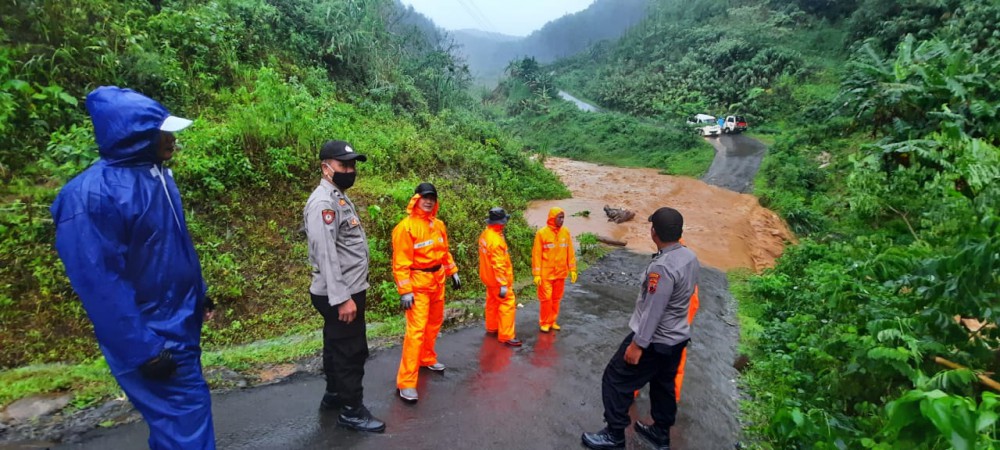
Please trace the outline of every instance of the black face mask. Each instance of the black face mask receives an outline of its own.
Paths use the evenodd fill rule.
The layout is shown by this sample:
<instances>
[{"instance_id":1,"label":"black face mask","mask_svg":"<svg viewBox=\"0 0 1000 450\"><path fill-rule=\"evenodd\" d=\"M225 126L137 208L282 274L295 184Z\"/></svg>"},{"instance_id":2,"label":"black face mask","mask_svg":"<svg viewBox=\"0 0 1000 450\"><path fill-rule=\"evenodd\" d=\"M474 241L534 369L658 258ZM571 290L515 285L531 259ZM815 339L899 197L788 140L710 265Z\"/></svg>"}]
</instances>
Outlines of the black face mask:
<instances>
[{"instance_id":1,"label":"black face mask","mask_svg":"<svg viewBox=\"0 0 1000 450\"><path fill-rule=\"evenodd\" d=\"M343 172L334 172L332 176L332 182L338 187L343 190L347 190L354 185L356 178L356 172L345 173Z\"/></svg>"}]
</instances>

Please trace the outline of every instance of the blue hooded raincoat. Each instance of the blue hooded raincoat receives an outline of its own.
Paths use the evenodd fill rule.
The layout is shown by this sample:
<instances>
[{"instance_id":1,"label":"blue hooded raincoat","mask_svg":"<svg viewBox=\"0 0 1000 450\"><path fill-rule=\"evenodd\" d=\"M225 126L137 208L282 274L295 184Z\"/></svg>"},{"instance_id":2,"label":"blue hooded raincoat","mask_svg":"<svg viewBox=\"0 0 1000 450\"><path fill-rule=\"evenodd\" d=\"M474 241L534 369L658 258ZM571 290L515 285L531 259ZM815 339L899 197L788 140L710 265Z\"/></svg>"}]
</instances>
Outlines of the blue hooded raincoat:
<instances>
[{"instance_id":1,"label":"blue hooded raincoat","mask_svg":"<svg viewBox=\"0 0 1000 450\"><path fill-rule=\"evenodd\" d=\"M132 90L102 86L89 94L85 102L94 126L101 159L65 185L50 209L56 225L56 247L70 280L94 326L96 338L113 374L136 408L142 413L150 428L149 446L153 449L196 449L215 448L209 391L202 375L200 359L200 337L206 291L199 260L186 226L180 195L169 170L164 169L156 154L162 124L169 114L161 104ZM176 373L168 380L160 381L143 378L138 367L167 348L179 365Z\"/></svg>"}]
</instances>

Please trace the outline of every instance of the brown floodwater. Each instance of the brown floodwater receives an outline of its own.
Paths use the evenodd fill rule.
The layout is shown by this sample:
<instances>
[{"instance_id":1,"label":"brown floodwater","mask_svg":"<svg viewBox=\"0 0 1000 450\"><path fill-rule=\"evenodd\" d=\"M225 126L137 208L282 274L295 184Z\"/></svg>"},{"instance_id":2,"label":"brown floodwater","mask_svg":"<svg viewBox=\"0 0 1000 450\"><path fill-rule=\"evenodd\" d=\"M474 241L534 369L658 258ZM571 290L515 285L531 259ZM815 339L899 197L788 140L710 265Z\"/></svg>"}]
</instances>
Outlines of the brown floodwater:
<instances>
[{"instance_id":1,"label":"brown floodwater","mask_svg":"<svg viewBox=\"0 0 1000 450\"><path fill-rule=\"evenodd\" d=\"M528 223L537 227L544 226L549 209L555 205L567 211L565 224L574 236L587 232L626 242L628 249L640 252L652 252L656 250L650 238L649 215L659 207L669 206L681 212L685 220L683 242L695 251L703 265L723 270L746 267L757 272L773 266L788 241L794 241L795 237L777 214L761 206L755 196L735 192L707 184L700 180L659 174L656 169L613 167L549 156L545 162L546 167L556 173L572 193L572 199L532 201L524 215ZM604 205L628 209L637 213L633 220L620 224L609 222L603 210ZM589 210L589 217L574 215Z\"/></svg>"}]
</instances>

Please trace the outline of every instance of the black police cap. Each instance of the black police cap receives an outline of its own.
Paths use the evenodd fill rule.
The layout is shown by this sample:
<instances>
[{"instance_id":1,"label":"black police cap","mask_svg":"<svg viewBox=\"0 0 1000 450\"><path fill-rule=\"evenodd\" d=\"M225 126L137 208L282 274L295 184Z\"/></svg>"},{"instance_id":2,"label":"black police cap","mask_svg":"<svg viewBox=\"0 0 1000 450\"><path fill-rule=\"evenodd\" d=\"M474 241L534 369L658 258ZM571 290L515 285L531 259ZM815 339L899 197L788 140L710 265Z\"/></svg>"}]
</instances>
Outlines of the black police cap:
<instances>
[{"instance_id":1,"label":"black police cap","mask_svg":"<svg viewBox=\"0 0 1000 450\"><path fill-rule=\"evenodd\" d=\"M438 194L434 185L430 183L425 182L419 184L415 190L415 194L421 195L421 197L425 196L432 195L436 197Z\"/></svg>"},{"instance_id":2,"label":"black police cap","mask_svg":"<svg viewBox=\"0 0 1000 450\"><path fill-rule=\"evenodd\" d=\"M331 140L324 143L321 148L319 154L319 159L322 160L334 159L342 161L358 160L363 162L367 161L367 157L361 153L356 153L350 144L344 141Z\"/></svg>"}]
</instances>

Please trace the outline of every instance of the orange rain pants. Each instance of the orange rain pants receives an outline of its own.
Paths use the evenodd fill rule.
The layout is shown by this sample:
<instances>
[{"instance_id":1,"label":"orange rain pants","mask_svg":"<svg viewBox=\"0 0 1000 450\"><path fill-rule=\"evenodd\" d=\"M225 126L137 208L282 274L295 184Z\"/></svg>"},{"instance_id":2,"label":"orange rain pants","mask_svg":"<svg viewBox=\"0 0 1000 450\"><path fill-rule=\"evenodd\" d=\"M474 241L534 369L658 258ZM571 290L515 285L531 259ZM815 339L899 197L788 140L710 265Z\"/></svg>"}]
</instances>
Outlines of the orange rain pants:
<instances>
[{"instance_id":1,"label":"orange rain pants","mask_svg":"<svg viewBox=\"0 0 1000 450\"><path fill-rule=\"evenodd\" d=\"M437 336L443 323L445 287L446 278L459 271L449 250L446 227L442 221L436 218L439 204L430 212L425 212L415 205L421 196L413 195L407 209L408 215L392 231L393 254L392 258L393 274L399 295L414 294L414 306L406 311L406 333L404 338L401 361L397 377L398 389L416 388L420 366L428 366L437 363L437 355L434 349Z\"/></svg>"},{"instance_id":2,"label":"orange rain pants","mask_svg":"<svg viewBox=\"0 0 1000 450\"><path fill-rule=\"evenodd\" d=\"M540 302L539 325L543 327L550 327L557 321L561 300L564 292L565 280L569 273L576 272L576 259L570 232L565 226L556 226L556 216L564 211L560 208L554 207L548 212L547 226L538 230L535 236L532 253L532 276L540 278L537 289L538 297Z\"/></svg>"},{"instance_id":3,"label":"orange rain pants","mask_svg":"<svg viewBox=\"0 0 1000 450\"><path fill-rule=\"evenodd\" d=\"M503 225L490 225L481 234L479 238L479 270L480 278L486 287L485 324L487 332L497 332L498 340L504 342L515 338L515 325L516 301L513 287L514 281L512 264L510 258L506 241L502 233ZM505 298L499 298L500 286L507 286L507 293Z\"/></svg>"},{"instance_id":4,"label":"orange rain pants","mask_svg":"<svg viewBox=\"0 0 1000 450\"><path fill-rule=\"evenodd\" d=\"M675 378L675 399L678 403L680 401L687 355L687 346L683 349L677 372ZM688 319L688 324L693 323L694 318L700 305L698 286L696 285L690 300Z\"/></svg>"}]
</instances>

